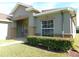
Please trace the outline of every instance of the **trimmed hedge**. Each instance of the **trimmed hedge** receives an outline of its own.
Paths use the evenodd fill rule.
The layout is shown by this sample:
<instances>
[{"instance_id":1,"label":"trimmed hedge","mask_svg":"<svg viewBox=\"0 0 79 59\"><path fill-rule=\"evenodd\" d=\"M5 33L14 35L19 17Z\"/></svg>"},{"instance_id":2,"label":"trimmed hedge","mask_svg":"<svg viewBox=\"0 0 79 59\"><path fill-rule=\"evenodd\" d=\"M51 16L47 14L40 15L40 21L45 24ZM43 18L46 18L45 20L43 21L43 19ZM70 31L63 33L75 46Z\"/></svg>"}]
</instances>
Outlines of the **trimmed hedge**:
<instances>
[{"instance_id":1,"label":"trimmed hedge","mask_svg":"<svg viewBox=\"0 0 79 59\"><path fill-rule=\"evenodd\" d=\"M62 38L50 37L36 36L28 36L27 39L28 43L34 46L38 46L40 44L47 48L48 48L48 50L62 51L66 51L70 49L71 47L72 49L72 41L71 40L73 39L67 38Z\"/></svg>"},{"instance_id":2,"label":"trimmed hedge","mask_svg":"<svg viewBox=\"0 0 79 59\"><path fill-rule=\"evenodd\" d=\"M76 33L79 33L79 30L76 30Z\"/></svg>"}]
</instances>

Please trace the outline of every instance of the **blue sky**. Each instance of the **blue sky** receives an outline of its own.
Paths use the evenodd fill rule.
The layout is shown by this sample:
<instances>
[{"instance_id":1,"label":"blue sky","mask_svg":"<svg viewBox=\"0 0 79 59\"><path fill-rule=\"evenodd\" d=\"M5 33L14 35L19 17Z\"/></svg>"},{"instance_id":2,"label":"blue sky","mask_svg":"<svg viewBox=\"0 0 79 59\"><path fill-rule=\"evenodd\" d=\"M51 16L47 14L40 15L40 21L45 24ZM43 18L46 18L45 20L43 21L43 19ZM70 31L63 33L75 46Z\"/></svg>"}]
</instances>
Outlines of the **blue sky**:
<instances>
[{"instance_id":1,"label":"blue sky","mask_svg":"<svg viewBox=\"0 0 79 59\"><path fill-rule=\"evenodd\" d=\"M31 5L35 8L41 11L42 10L56 8L60 8L67 7L71 7L75 8L75 9L77 12L77 25L79 26L78 22L79 22L78 18L79 14L78 15L79 11L79 2L46 2L46 0L45 1L43 0L43 2L41 2L38 0L1 0L3 1L0 0L0 12L2 13L9 14L15 6L17 2L21 2L22 3ZM50 0L48 0L48 1L49 1Z\"/></svg>"},{"instance_id":2,"label":"blue sky","mask_svg":"<svg viewBox=\"0 0 79 59\"><path fill-rule=\"evenodd\" d=\"M48 2L36 2L31 5L40 10L45 9L46 9L59 8L70 7L72 7L75 8L78 12L79 8L76 7L79 7L79 2L54 2L56 3Z\"/></svg>"}]
</instances>

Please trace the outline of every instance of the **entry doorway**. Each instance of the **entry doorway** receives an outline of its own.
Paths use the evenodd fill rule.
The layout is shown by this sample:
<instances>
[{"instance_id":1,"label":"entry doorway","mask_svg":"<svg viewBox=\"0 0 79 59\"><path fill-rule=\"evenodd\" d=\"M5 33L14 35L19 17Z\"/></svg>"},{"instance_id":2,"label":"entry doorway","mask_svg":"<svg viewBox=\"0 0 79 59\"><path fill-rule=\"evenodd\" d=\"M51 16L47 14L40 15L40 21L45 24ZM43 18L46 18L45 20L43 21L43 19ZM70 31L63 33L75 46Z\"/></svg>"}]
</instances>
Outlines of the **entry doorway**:
<instances>
[{"instance_id":1,"label":"entry doorway","mask_svg":"<svg viewBox=\"0 0 79 59\"><path fill-rule=\"evenodd\" d=\"M22 20L17 20L16 23L16 31L17 35L15 36L19 37L23 37L27 36L28 32L28 19L20 19Z\"/></svg>"}]
</instances>

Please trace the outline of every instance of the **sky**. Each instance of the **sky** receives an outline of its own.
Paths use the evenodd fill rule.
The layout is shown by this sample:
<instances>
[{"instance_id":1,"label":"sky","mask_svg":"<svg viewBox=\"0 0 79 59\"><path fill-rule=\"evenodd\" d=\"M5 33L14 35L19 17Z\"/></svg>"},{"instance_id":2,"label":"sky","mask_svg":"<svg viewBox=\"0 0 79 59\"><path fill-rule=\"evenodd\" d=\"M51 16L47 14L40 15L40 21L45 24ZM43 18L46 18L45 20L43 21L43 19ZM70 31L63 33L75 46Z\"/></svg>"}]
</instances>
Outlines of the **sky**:
<instances>
[{"instance_id":1,"label":"sky","mask_svg":"<svg viewBox=\"0 0 79 59\"><path fill-rule=\"evenodd\" d=\"M75 9L77 12L77 26L79 26L79 22L78 24L79 20L78 21L79 13L79 2L75 2L72 0L73 1L69 0L68 2L68 0L65 2L61 0L62 1L57 1L51 2L54 0L0 0L0 13L2 13L9 14L15 6L17 2L20 2L26 4L31 5L35 8L41 11L42 10L48 9L59 8L67 7L71 7L75 8Z\"/></svg>"}]
</instances>

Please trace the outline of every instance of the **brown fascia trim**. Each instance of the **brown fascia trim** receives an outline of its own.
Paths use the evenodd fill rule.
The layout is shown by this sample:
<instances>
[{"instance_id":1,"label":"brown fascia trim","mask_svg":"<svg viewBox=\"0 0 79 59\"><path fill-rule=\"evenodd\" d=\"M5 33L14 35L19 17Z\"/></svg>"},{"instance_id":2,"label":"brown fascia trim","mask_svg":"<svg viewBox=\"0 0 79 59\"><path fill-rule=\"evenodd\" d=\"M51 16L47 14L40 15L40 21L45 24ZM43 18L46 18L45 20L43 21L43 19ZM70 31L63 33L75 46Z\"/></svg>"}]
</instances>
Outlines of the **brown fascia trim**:
<instances>
[{"instance_id":1,"label":"brown fascia trim","mask_svg":"<svg viewBox=\"0 0 79 59\"><path fill-rule=\"evenodd\" d=\"M7 18L8 20L12 20L13 17L12 16L8 16Z\"/></svg>"}]
</instances>

